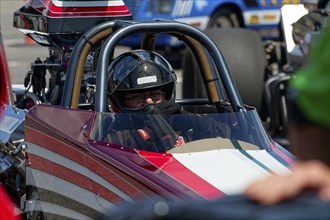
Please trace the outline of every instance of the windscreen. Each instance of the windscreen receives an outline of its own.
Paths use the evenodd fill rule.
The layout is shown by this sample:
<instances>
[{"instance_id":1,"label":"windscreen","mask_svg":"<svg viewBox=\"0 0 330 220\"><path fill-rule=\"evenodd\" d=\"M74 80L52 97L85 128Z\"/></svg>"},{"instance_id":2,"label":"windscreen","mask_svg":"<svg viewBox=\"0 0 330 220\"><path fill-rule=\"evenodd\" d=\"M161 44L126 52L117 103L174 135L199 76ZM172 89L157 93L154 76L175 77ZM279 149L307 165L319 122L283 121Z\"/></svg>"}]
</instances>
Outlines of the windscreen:
<instances>
[{"instance_id":1,"label":"windscreen","mask_svg":"<svg viewBox=\"0 0 330 220\"><path fill-rule=\"evenodd\" d=\"M90 138L96 141L100 141L125 147L155 152L166 152L174 148L178 148L189 143L205 140L215 140L219 139L226 140L234 145L238 141L248 143L255 146L260 149L265 149L270 147L271 143L258 118L255 110L244 112L217 113L207 114L192 114L194 113L166 115L160 114L134 113L97 113ZM220 149L227 146L219 146Z\"/></svg>"}]
</instances>

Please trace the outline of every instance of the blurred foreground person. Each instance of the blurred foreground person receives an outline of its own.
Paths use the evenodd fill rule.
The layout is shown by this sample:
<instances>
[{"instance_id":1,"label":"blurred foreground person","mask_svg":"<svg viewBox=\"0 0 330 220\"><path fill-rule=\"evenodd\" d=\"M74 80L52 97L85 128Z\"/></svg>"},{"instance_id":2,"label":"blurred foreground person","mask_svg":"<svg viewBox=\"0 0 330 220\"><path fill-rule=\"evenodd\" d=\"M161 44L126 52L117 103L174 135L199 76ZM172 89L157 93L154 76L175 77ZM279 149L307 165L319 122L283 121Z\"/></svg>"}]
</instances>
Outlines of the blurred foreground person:
<instances>
[{"instance_id":1,"label":"blurred foreground person","mask_svg":"<svg viewBox=\"0 0 330 220\"><path fill-rule=\"evenodd\" d=\"M274 204L293 197L306 190L314 190L320 197L326 201L330 202L330 29L330 25L328 22L324 34L312 52L310 63L302 70L295 75L290 82L290 89L288 92L289 135L293 148L293 153L297 156L298 162L293 170L293 174L288 176L275 176L259 181L247 188L246 193L248 197L257 201L263 204ZM328 215L330 210L329 205Z\"/></svg>"},{"instance_id":2,"label":"blurred foreground person","mask_svg":"<svg viewBox=\"0 0 330 220\"><path fill-rule=\"evenodd\" d=\"M298 160L291 174L286 176L272 176L258 181L248 187L243 195L228 196L214 201L192 201L188 203L161 200L155 201L142 201L137 203L125 205L114 210L110 210L110 214L103 219L142 219L146 220L157 219L268 219L285 220L292 219L296 220L311 219L330 219L330 92L330 25L328 24L320 41L315 47L309 64L294 76L290 82L288 94L289 110L289 134L295 154Z\"/></svg>"}]
</instances>

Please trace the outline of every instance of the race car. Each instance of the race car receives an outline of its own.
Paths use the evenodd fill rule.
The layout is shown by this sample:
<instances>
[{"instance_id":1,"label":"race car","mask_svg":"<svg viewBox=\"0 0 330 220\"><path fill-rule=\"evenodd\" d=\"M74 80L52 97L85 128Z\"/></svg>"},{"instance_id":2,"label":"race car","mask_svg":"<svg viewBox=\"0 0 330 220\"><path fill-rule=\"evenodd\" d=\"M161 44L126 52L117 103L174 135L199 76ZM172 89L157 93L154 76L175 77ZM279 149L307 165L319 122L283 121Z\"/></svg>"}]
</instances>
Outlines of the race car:
<instances>
[{"instance_id":1,"label":"race car","mask_svg":"<svg viewBox=\"0 0 330 220\"><path fill-rule=\"evenodd\" d=\"M104 23L91 29L80 39L72 52L63 97L60 105L40 104L35 106L28 111L25 121L26 169L26 199L24 209L29 218L35 219L40 217L84 219L95 218L121 204L133 202L142 198L148 199L165 198L182 202L196 199L211 200L224 196L242 192L251 181L264 176L291 172L290 168L294 163L294 156L271 139L267 134L254 107L244 105L241 99L222 53L213 41L201 31L184 23L172 21L146 21L140 22L118 20ZM198 109L198 113L170 115L131 113L120 113L109 110L107 99L107 86L108 68L111 63L116 45L124 38L134 33L145 33L142 49L152 51L157 34L163 33L178 37L190 47L196 56L202 75L207 82L208 99L175 100L187 109ZM164 128L172 116L180 124L191 124L198 127L196 117L206 120L212 119L218 123L225 123L231 130L230 136L224 137L220 134L213 136L205 136L177 145L164 144L166 137L171 136L169 127ZM153 139L160 146L156 150L141 146L130 146L109 141L105 141L102 137L111 129L117 129L116 125L130 125L140 123L151 129L162 128ZM87 103L79 103L82 74L87 52L91 49L89 42L98 43L98 40L105 40L99 55L96 76L95 102ZM108 32L106 39L95 39L102 32Z\"/></svg>"},{"instance_id":2,"label":"race car","mask_svg":"<svg viewBox=\"0 0 330 220\"><path fill-rule=\"evenodd\" d=\"M24 31L39 40L42 35L51 40L50 53L57 59L40 64L34 63L33 67L51 67L64 65L64 69L50 69L53 85L47 92L27 93L25 101L18 103L22 109L4 107L13 111L4 111L0 130L1 138L1 175L24 218L30 219L51 218L91 219L96 218L120 204L133 202L141 198L150 199L163 198L183 202L196 199L211 200L224 196L239 193L253 180L268 175L288 173L295 159L293 155L270 138L264 128L255 108L244 104L234 82L232 74L220 49L205 33L189 25L173 21L134 21L113 19L93 26L79 36L70 33L60 34L32 30ZM146 35L140 45L143 50L155 51L154 42L159 35L166 34L177 38L187 44L195 56L208 96L203 99L188 99L176 100L191 114L164 115L125 113L117 113L108 108L107 95L107 84L108 68L112 61L116 47L123 39L135 33L141 33ZM110 129L118 129L114 125L140 124L152 130L161 129L153 136L157 149L149 149L145 146L130 146L107 141L103 138ZM219 134L202 136L184 143L164 144L167 137L173 136L169 123L171 119L179 124L198 128L198 121L210 120L224 124L230 129L230 137ZM74 40L66 50L58 49L56 42L63 46L68 37ZM39 1L55 7L60 1ZM74 5L71 0L61 6ZM53 22L48 13L45 21ZM28 15L32 22L35 15ZM34 80L31 87L38 87ZM15 110L23 114L13 114ZM27 1L32 4L37 1ZM126 131L122 133L132 135Z\"/></svg>"}]
</instances>

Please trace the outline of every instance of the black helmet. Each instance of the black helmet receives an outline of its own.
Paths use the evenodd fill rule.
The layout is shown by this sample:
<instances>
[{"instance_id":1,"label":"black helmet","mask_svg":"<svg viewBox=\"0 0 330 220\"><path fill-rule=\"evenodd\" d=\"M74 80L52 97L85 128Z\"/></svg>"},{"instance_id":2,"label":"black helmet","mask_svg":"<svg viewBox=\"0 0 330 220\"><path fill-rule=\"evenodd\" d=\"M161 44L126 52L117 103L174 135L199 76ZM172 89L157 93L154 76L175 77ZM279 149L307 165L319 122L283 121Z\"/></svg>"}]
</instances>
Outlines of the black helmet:
<instances>
[{"instance_id":1,"label":"black helmet","mask_svg":"<svg viewBox=\"0 0 330 220\"><path fill-rule=\"evenodd\" d=\"M110 98L111 104L116 106L121 112L140 111L146 108L146 106L140 109L134 109L134 110L126 108L121 104L120 99L122 95L128 92L138 92L142 90L155 89L162 89L165 94L165 99L175 101L175 92L176 76L173 69L166 59L156 52L143 50L140 49L124 53L113 60L108 70L108 94Z\"/></svg>"}]
</instances>

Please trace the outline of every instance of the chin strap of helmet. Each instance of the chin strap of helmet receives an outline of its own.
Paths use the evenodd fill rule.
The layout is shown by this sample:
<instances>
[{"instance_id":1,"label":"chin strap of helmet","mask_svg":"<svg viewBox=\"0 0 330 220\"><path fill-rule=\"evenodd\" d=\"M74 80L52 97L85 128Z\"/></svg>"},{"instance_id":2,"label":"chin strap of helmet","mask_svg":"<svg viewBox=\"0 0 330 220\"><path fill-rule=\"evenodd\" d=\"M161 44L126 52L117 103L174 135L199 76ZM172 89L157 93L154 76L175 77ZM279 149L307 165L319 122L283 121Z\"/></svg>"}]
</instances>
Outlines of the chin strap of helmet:
<instances>
[{"instance_id":1,"label":"chin strap of helmet","mask_svg":"<svg viewBox=\"0 0 330 220\"><path fill-rule=\"evenodd\" d=\"M141 108L135 109L125 107L121 106L120 105L121 112L128 113L150 113L154 107L155 104L151 103L149 104L147 104Z\"/></svg>"}]
</instances>

